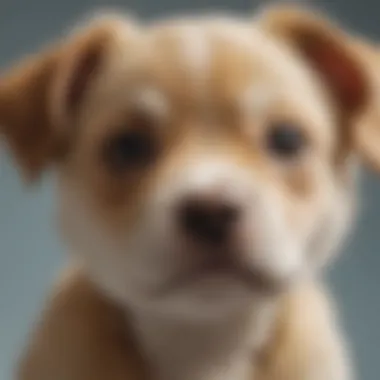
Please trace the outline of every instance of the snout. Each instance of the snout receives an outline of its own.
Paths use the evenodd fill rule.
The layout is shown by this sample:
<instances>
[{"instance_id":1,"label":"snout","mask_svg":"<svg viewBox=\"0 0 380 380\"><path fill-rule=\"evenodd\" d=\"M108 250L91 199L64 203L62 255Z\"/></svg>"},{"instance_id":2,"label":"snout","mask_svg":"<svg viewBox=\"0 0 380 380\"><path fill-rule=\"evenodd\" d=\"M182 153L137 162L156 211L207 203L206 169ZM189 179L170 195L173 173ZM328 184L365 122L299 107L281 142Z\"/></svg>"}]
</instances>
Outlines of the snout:
<instances>
[{"instance_id":1,"label":"snout","mask_svg":"<svg viewBox=\"0 0 380 380\"><path fill-rule=\"evenodd\" d=\"M208 160L204 158L198 165L196 161L188 167L182 167L181 176L177 178L177 185L173 188L172 197L171 217L176 233L180 239L202 252L217 251L234 251L237 246L240 232L246 225L248 208L252 206L254 194L254 187L250 182L250 177L242 168L229 162Z\"/></svg>"},{"instance_id":2,"label":"snout","mask_svg":"<svg viewBox=\"0 0 380 380\"><path fill-rule=\"evenodd\" d=\"M220 163L208 164L204 162L200 165L195 165L188 169L182 171L182 176L178 180L178 186L172 199L172 206L170 210L170 216L172 228L172 239L182 241L181 248L176 254L184 258L194 268L194 272L198 271L203 273L231 273L236 269L238 262L241 267L247 253L242 236L249 228L249 214L255 200L251 199L254 193L253 188L249 186L248 175L242 173L242 169L238 167L224 166Z\"/></svg>"},{"instance_id":3,"label":"snout","mask_svg":"<svg viewBox=\"0 0 380 380\"><path fill-rule=\"evenodd\" d=\"M177 224L180 232L196 251L197 255L193 255L194 261L198 260L199 264L194 277L219 274L232 276L241 280L249 286L259 290L274 293L283 285L274 279L271 275L252 264L249 259L249 253L254 257L255 252L247 252L241 237L241 230L252 228L254 226L246 226L247 220L244 216L244 205L230 199L222 193L212 195L196 194L189 195L182 200L178 207L177 214Z\"/></svg>"},{"instance_id":4,"label":"snout","mask_svg":"<svg viewBox=\"0 0 380 380\"><path fill-rule=\"evenodd\" d=\"M210 160L203 156L198 159L193 157L189 164L177 163L178 170L171 171L171 175L159 184L163 197L158 202L161 217L155 219L159 230L163 230L162 241L172 270L169 281L165 283L164 288L182 288L184 284L197 286L205 281L208 285L217 279L219 286L221 279L225 287L239 285L252 290L271 290L280 288L297 263L297 253L282 214L281 205L273 195L272 187L259 178L251 166L244 167L233 160Z\"/></svg>"}]
</instances>

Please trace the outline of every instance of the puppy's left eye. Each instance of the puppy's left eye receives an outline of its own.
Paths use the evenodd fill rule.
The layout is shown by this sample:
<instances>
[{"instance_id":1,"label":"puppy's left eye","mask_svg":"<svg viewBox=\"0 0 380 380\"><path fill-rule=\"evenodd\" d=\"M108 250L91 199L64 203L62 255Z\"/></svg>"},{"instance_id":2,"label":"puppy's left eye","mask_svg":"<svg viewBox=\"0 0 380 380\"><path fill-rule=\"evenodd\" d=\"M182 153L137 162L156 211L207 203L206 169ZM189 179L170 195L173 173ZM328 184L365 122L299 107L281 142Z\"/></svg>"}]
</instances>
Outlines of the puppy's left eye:
<instances>
[{"instance_id":1,"label":"puppy's left eye","mask_svg":"<svg viewBox=\"0 0 380 380\"><path fill-rule=\"evenodd\" d=\"M288 122L277 122L270 126L266 138L266 146L270 153L275 156L279 158L289 159L297 157L303 151L307 144L307 140L302 130L298 127L292 123Z\"/></svg>"}]
</instances>

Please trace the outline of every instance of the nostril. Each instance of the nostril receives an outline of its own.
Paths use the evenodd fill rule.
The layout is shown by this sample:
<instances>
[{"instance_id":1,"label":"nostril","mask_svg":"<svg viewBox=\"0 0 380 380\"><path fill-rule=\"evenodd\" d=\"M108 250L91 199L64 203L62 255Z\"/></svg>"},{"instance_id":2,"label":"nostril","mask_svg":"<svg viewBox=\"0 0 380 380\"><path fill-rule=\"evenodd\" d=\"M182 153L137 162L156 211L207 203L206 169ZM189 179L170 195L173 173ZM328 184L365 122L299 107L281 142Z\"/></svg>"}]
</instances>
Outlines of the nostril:
<instances>
[{"instance_id":1,"label":"nostril","mask_svg":"<svg viewBox=\"0 0 380 380\"><path fill-rule=\"evenodd\" d=\"M195 239L208 244L220 244L225 242L231 234L234 222L238 219L239 213L238 208L230 204L218 201L193 199L183 203L180 209L180 223L181 227L185 233Z\"/></svg>"}]
</instances>

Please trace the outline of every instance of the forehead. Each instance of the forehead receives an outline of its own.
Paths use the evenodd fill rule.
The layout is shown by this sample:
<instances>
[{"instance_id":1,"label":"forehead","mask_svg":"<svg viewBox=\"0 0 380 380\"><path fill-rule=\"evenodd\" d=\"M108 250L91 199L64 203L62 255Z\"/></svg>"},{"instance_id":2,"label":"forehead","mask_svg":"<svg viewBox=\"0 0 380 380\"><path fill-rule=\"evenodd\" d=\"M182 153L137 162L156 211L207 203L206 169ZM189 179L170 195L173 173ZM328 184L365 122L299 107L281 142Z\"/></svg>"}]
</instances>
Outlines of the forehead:
<instances>
[{"instance_id":1,"label":"forehead","mask_svg":"<svg viewBox=\"0 0 380 380\"><path fill-rule=\"evenodd\" d=\"M229 107L244 112L290 113L292 117L306 119L306 124L316 125L319 129L318 133L327 138L331 138L331 113L322 87L309 67L302 63L286 45L275 39L253 22L237 20L228 17L210 18L200 18L171 20L143 27L134 35L132 43L124 43L128 38L124 35L126 31L121 29L115 34L120 40L117 63L110 70L108 85L112 92L117 88L117 102L125 103L125 99L141 100L147 93L149 102L161 106L165 103L173 109L180 109L182 105L190 106L192 110L217 106L221 109Z\"/></svg>"},{"instance_id":2,"label":"forehead","mask_svg":"<svg viewBox=\"0 0 380 380\"><path fill-rule=\"evenodd\" d=\"M225 18L211 19L206 18L164 22L153 26L145 31L145 37L140 46L145 46L145 53L141 67L146 69L146 78L151 77L159 86L168 87L178 95L186 88L186 95L195 99L205 97L211 98L228 97L230 101L237 100L252 90L256 90L263 95L267 95L273 98L289 97L296 101L311 99L314 108L320 100L320 89L308 68L300 63L285 45L274 39L252 23Z\"/></svg>"}]
</instances>

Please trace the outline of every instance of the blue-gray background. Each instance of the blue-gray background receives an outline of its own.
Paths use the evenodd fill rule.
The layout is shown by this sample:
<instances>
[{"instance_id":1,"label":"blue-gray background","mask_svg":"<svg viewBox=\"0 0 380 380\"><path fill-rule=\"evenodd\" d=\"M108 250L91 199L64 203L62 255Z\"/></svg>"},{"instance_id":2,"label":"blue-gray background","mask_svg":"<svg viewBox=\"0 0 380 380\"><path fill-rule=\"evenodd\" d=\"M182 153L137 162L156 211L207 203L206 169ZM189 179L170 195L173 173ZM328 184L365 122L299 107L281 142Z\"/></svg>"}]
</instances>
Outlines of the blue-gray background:
<instances>
[{"instance_id":1,"label":"blue-gray background","mask_svg":"<svg viewBox=\"0 0 380 380\"><path fill-rule=\"evenodd\" d=\"M54 195L51 181L47 180L30 192L25 191L8 157L2 153L0 157L0 380L12 379L12 367L23 343L29 327L38 314L43 298L63 259L63 250L56 232L54 218ZM330 276L333 289L338 299L344 324L352 342L359 373L359 380L378 380L380 376L380 330L379 325L380 301L379 297L380 243L380 183L370 175L366 175L363 182L363 212L354 235ZM114 5L130 10L144 17L149 17L192 10L226 10L251 11L254 0L135 0L104 1L90 0L0 0L0 66L4 67L24 54L35 50L58 35L82 15L99 7ZM377 0L318 0L313 3L330 12L349 26L372 37L380 37L380 5Z\"/></svg>"}]
</instances>

